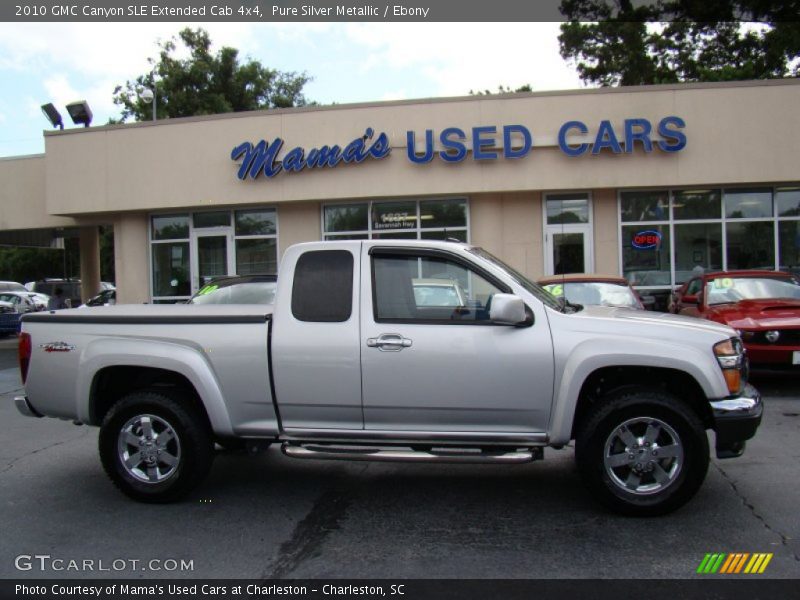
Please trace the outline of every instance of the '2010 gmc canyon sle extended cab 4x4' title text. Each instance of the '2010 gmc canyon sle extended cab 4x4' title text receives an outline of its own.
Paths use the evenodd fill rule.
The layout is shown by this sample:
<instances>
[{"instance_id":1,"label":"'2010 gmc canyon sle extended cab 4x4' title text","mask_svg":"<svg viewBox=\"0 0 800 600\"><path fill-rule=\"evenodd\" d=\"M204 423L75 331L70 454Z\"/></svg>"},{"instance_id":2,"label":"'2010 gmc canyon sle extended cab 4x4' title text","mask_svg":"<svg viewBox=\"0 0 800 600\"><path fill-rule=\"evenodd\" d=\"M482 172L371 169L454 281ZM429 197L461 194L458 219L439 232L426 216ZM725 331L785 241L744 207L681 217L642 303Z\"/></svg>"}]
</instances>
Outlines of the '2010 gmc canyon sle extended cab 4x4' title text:
<instances>
[{"instance_id":1,"label":"'2010 gmc canyon sle extended cab 4x4' title text","mask_svg":"<svg viewBox=\"0 0 800 600\"><path fill-rule=\"evenodd\" d=\"M298 458L471 463L524 463L542 457L545 446L560 448L575 440L575 457L583 478L595 497L614 510L633 515L664 514L689 501L704 480L709 461L708 429L714 429L717 457L739 457L761 421L762 405L758 392L746 383L747 365L741 342L732 328L692 319L621 308L567 306L483 249L453 242L375 240L303 243L289 248L282 260L275 305L119 306L26 315L20 338L20 362L26 395L14 400L25 415L58 417L100 427L99 450L104 469L121 491L140 501L161 502L179 499L200 482L211 466L215 443L280 443L285 455ZM453 281L461 292L436 303L413 287L421 280Z\"/></svg>"}]
</instances>

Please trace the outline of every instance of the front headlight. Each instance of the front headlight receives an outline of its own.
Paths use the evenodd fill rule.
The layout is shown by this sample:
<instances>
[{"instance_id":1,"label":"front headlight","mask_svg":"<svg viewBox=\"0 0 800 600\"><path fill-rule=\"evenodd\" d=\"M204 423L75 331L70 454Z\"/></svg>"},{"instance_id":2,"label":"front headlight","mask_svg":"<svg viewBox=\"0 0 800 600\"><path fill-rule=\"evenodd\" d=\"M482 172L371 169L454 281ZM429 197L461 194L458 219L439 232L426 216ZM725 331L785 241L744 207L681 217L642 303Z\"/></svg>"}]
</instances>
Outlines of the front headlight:
<instances>
[{"instance_id":1,"label":"front headlight","mask_svg":"<svg viewBox=\"0 0 800 600\"><path fill-rule=\"evenodd\" d=\"M721 368L729 390L730 394L738 394L742 389L744 382L743 372L745 363L744 350L741 340L738 338L730 338L714 345L713 350L719 364Z\"/></svg>"}]
</instances>

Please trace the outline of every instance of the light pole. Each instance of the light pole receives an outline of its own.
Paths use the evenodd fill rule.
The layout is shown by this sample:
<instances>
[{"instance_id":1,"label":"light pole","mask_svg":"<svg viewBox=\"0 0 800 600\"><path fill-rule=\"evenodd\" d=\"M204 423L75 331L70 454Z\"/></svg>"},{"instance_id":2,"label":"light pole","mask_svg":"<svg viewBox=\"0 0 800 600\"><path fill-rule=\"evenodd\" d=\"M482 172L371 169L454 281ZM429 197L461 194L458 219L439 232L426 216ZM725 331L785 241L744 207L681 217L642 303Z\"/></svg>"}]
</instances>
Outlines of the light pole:
<instances>
[{"instance_id":1,"label":"light pole","mask_svg":"<svg viewBox=\"0 0 800 600\"><path fill-rule=\"evenodd\" d=\"M156 67L154 64L152 72L152 89L148 88L143 88L139 94L140 98L146 102L152 102L152 120L155 121L156 119L156 83L155 81Z\"/></svg>"}]
</instances>

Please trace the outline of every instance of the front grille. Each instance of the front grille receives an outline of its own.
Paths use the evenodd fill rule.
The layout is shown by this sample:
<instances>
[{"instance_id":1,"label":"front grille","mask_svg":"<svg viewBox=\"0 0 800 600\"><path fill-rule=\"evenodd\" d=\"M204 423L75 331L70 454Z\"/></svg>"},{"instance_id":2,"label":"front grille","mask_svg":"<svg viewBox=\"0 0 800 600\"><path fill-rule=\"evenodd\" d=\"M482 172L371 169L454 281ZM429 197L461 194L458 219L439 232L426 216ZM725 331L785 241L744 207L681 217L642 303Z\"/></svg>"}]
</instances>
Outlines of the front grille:
<instances>
[{"instance_id":1,"label":"front grille","mask_svg":"<svg viewBox=\"0 0 800 600\"><path fill-rule=\"evenodd\" d=\"M766 331L754 332L754 335L747 337L748 343L752 344L769 345L767 346L776 345L800 345L800 329L786 329L782 330L773 330L780 332L780 336L774 343L767 340L766 337Z\"/></svg>"}]
</instances>

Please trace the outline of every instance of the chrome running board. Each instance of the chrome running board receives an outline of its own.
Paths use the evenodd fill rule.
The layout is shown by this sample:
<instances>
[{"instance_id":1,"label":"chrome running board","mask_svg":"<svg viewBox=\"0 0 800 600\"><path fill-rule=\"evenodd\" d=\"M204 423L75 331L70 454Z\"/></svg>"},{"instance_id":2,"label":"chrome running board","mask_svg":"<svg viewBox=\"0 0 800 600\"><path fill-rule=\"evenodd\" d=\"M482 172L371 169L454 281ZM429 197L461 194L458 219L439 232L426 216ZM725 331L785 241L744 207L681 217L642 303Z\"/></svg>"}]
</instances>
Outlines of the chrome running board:
<instances>
[{"instance_id":1,"label":"chrome running board","mask_svg":"<svg viewBox=\"0 0 800 600\"><path fill-rule=\"evenodd\" d=\"M304 445L284 443L281 448L285 455L292 458L309 459L390 462L424 462L482 464L520 464L543 458L543 448L532 448L516 451L487 452L476 449L433 448L424 450L384 448L358 446Z\"/></svg>"}]
</instances>

